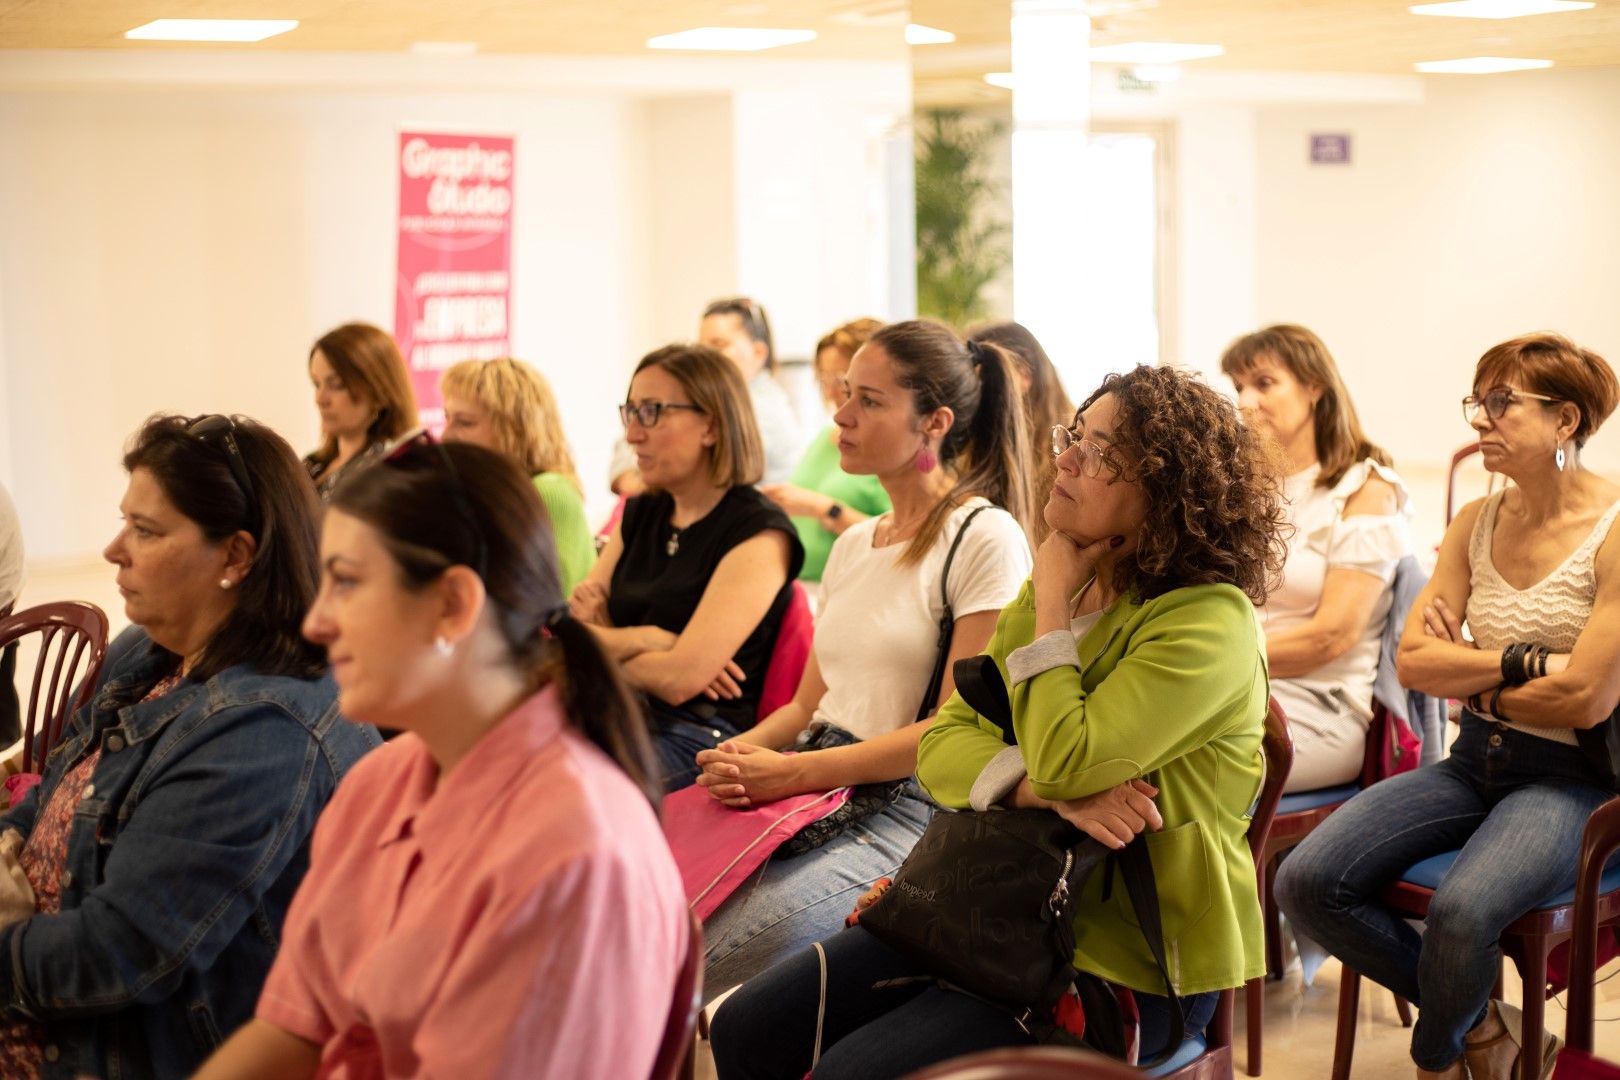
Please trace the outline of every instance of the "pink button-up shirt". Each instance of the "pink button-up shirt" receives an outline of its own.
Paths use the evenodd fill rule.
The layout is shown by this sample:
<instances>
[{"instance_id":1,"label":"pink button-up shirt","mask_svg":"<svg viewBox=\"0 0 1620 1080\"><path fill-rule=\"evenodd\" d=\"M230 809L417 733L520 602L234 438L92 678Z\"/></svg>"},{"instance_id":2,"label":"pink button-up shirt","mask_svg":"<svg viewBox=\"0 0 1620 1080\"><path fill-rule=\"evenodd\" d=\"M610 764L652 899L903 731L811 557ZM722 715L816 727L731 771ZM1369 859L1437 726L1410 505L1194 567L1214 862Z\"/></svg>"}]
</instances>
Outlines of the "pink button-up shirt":
<instances>
[{"instance_id":1,"label":"pink button-up shirt","mask_svg":"<svg viewBox=\"0 0 1620 1080\"><path fill-rule=\"evenodd\" d=\"M500 722L443 779L420 738L407 733L368 755L346 776L316 827L310 868L286 919L283 943L258 1005L257 1017L323 1047L321 1075L337 1078L645 1077L651 1070L670 1009L674 983L688 944L688 917L682 884L651 806L611 760L565 722L554 692L548 687Z\"/></svg>"}]
</instances>

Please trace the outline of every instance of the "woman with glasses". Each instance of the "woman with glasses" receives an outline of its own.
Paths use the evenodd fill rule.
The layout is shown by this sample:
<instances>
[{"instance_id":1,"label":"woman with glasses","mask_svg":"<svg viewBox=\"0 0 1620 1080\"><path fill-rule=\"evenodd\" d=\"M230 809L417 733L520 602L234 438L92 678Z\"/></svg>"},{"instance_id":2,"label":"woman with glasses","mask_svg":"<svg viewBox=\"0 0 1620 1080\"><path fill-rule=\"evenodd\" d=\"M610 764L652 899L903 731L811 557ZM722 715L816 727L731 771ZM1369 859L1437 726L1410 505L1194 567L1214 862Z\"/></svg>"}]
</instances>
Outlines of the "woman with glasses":
<instances>
[{"instance_id":1,"label":"woman with glasses","mask_svg":"<svg viewBox=\"0 0 1620 1080\"><path fill-rule=\"evenodd\" d=\"M589 624L608 653L623 665L629 683L644 694L666 790L688 786L699 772L694 756L755 723L766 669L804 553L790 519L753 486L760 479L763 455L747 388L733 364L711 348L672 344L647 355L637 366L620 416L648 492L629 500L619 523L572 601L575 616Z\"/></svg>"},{"instance_id":2,"label":"woman with glasses","mask_svg":"<svg viewBox=\"0 0 1620 1080\"><path fill-rule=\"evenodd\" d=\"M942 807L982 810L1003 806L1050 810L1115 849L1146 828L1158 885L1165 943L1185 1011L1185 1030L1173 1030L1163 983L1122 886L1106 892L1099 872L1076 900L1076 966L1136 991L1144 1058L1205 1028L1221 991L1264 971L1260 913L1246 833L1263 777L1261 744L1267 700L1263 644L1253 609L1282 563L1280 496L1258 439L1224 397L1175 369L1144 366L1107 380L1053 436L1057 471L1044 513L1052 531L1035 555L1033 575L1000 616L987 648L1008 686L1017 747L953 693L920 740L916 777ZM719 1078L816 1077L896 1077L964 1053L1034 1041L1015 1012L935 981L929 966L900 954L858 924L812 949L801 950L750 982L720 1005L710 1029Z\"/></svg>"},{"instance_id":3,"label":"woman with glasses","mask_svg":"<svg viewBox=\"0 0 1620 1080\"><path fill-rule=\"evenodd\" d=\"M600 1078L649 1075L658 1051L689 936L684 891L658 825L656 775L639 708L589 631L569 617L546 513L528 477L509 459L474 445L439 445L421 436L334 491L321 538L322 580L303 629L331 657L344 714L405 732L357 767L319 821L310 862L254 1018L198 1074L200 1078L421 1077Z\"/></svg>"},{"instance_id":4,"label":"woman with glasses","mask_svg":"<svg viewBox=\"0 0 1620 1080\"><path fill-rule=\"evenodd\" d=\"M393 338L380 328L364 323L347 323L326 333L312 347L307 365L321 424L322 444L303 461L322 498L327 498L343 476L379 458L390 441L417 427L417 410L404 360Z\"/></svg>"},{"instance_id":5,"label":"woman with glasses","mask_svg":"<svg viewBox=\"0 0 1620 1080\"><path fill-rule=\"evenodd\" d=\"M1290 532L1283 580L1262 609L1272 693L1287 714L1296 754L1284 791L1309 791L1351 783L1361 774L1382 638L1392 610L1396 564L1412 552L1407 523L1407 495L1388 454L1364 435L1355 409L1332 356L1321 339L1303 326L1271 325L1232 343L1221 359L1222 370L1232 379L1245 420L1273 440L1284 459Z\"/></svg>"},{"instance_id":6,"label":"woman with glasses","mask_svg":"<svg viewBox=\"0 0 1620 1080\"><path fill-rule=\"evenodd\" d=\"M914 784L918 744L935 710L954 690L949 663L982 652L1001 609L1016 595L1032 564L1026 528L1032 512L1023 416L1011 358L997 347L965 343L942 324L910 320L880 329L857 353L848 370L849 393L835 415L842 468L880 481L895 509L847 530L828 559L813 647L793 700L738 736L698 756L705 770L699 780L716 800L740 809L791 795L867 784L850 804L811 828L823 846L767 864L712 914L705 924L706 990L713 997L835 931L868 884L895 871L926 828L935 807ZM940 620L948 607L954 619L940 686L930 686L940 650ZM815 753L779 753L792 746Z\"/></svg>"},{"instance_id":7,"label":"woman with glasses","mask_svg":"<svg viewBox=\"0 0 1620 1080\"><path fill-rule=\"evenodd\" d=\"M511 358L463 361L444 371L440 384L446 420L443 440L469 442L510 456L529 472L548 514L562 571L565 594L581 582L594 561L596 552L584 506L582 489L562 424L561 415L548 382L532 366Z\"/></svg>"},{"instance_id":8,"label":"woman with glasses","mask_svg":"<svg viewBox=\"0 0 1620 1080\"><path fill-rule=\"evenodd\" d=\"M840 465L838 425L830 423L805 449L788 483L762 484L760 490L792 517L805 551L805 561L799 576L805 582L821 582L824 568L835 540L851 527L891 508L889 498L875 475L849 475ZM823 337L818 344L815 363L822 400L829 413L838 409L848 398L846 375L854 355L883 324L876 319L864 318L844 324Z\"/></svg>"},{"instance_id":9,"label":"woman with glasses","mask_svg":"<svg viewBox=\"0 0 1620 1080\"><path fill-rule=\"evenodd\" d=\"M0 967L0 1075L7 1077L188 1076L228 1033L247 1020L280 943L282 919L307 867L315 820L347 770L379 741L373 728L343 721L323 654L299 635L299 623L316 590L319 501L294 452L279 436L251 420L215 415L196 419L155 416L136 434L123 462L130 478L120 506L123 523L106 549L132 626L110 646L91 698L78 709L48 759L41 784L0 820L0 831L20 841L20 855L8 860L7 907L23 902L35 912L0 929L9 962Z\"/></svg>"},{"instance_id":10,"label":"woman with glasses","mask_svg":"<svg viewBox=\"0 0 1620 1080\"><path fill-rule=\"evenodd\" d=\"M1432 695L1466 701L1459 735L1445 761L1380 782L1337 811L1283 862L1276 886L1279 902L1291 919L1350 966L1421 1007L1410 1046L1418 1077L1509 1077L1521 1050L1498 1002L1488 1000L1500 966L1499 935L1509 923L1574 884L1582 829L1589 813L1612 796L1614 779L1579 748L1575 733L1608 719L1620 700L1620 543L1611 527L1620 512L1620 488L1581 466L1580 449L1613 410L1620 389L1606 361L1555 334L1540 332L1499 344L1481 356L1462 412L1478 436L1485 467L1514 481L1511 486L1464 508L1445 533L1435 572L1407 621L1398 656L1401 683ZM1382 888L1420 860L1461 849L1432 899L1422 935L1377 900ZM1550 1069L1551 1035L1544 1046L1525 1047L1531 1077Z\"/></svg>"}]
</instances>

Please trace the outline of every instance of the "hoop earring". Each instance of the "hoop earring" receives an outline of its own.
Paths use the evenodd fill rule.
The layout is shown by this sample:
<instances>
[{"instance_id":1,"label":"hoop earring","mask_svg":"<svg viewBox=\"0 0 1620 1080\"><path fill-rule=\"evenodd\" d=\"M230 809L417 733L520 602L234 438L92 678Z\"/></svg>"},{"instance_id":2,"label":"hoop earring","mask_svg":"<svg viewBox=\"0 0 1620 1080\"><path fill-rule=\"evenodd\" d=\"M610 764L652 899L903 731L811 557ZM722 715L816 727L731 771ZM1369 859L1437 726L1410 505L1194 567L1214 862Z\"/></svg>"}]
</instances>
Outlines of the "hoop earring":
<instances>
[{"instance_id":1,"label":"hoop earring","mask_svg":"<svg viewBox=\"0 0 1620 1080\"><path fill-rule=\"evenodd\" d=\"M919 472L926 474L933 471L937 465L937 456L931 447L925 445L919 452L915 461L915 466Z\"/></svg>"},{"instance_id":2,"label":"hoop earring","mask_svg":"<svg viewBox=\"0 0 1620 1080\"><path fill-rule=\"evenodd\" d=\"M434 645L436 650L441 657L448 658L453 655L454 647L452 643L445 637L441 635L435 638Z\"/></svg>"},{"instance_id":3,"label":"hoop earring","mask_svg":"<svg viewBox=\"0 0 1620 1080\"><path fill-rule=\"evenodd\" d=\"M1554 458L1557 469L1561 472L1565 471L1566 461L1566 455L1562 444L1559 444L1555 452Z\"/></svg>"}]
</instances>

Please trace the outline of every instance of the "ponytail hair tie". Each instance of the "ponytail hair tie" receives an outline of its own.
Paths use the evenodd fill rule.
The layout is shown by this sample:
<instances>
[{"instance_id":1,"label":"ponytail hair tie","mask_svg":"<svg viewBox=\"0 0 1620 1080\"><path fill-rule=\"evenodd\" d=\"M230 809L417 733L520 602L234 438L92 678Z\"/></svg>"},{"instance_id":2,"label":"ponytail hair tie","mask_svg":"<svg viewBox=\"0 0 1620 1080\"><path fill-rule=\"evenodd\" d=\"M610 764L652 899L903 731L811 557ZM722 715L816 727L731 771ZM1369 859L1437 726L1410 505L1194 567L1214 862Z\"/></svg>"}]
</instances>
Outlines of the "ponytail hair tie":
<instances>
[{"instance_id":1,"label":"ponytail hair tie","mask_svg":"<svg viewBox=\"0 0 1620 1080\"><path fill-rule=\"evenodd\" d=\"M556 629L566 620L571 618L571 612L569 606L565 603L549 611L542 621L540 632L542 637L554 637Z\"/></svg>"},{"instance_id":2,"label":"ponytail hair tie","mask_svg":"<svg viewBox=\"0 0 1620 1080\"><path fill-rule=\"evenodd\" d=\"M985 361L988 351L983 343L969 338L966 342L966 347L970 356L977 365L982 365Z\"/></svg>"}]
</instances>

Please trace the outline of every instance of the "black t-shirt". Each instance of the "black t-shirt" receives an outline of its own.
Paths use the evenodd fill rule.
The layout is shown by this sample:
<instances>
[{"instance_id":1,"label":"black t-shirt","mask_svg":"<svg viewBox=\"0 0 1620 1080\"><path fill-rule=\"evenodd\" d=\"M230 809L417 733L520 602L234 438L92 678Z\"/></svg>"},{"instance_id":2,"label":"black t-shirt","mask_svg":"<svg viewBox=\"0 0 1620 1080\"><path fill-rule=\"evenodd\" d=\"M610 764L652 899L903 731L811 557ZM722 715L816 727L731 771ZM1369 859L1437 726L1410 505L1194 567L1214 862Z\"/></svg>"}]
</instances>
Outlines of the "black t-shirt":
<instances>
[{"instance_id":1,"label":"black t-shirt","mask_svg":"<svg viewBox=\"0 0 1620 1080\"><path fill-rule=\"evenodd\" d=\"M746 675L739 699L711 702L701 694L679 706L707 713L711 707L717 722L736 731L754 725L768 662L791 597L791 587L803 564L803 549L790 518L752 486L741 485L730 488L715 507L704 517L680 530L677 551L669 555L668 544L675 531L669 522L674 510L673 497L664 492L653 492L627 500L620 527L623 549L610 580L608 615L616 626L654 625L679 635L685 628L720 562L733 548L765 530L776 529L788 537L790 552L786 579L764 617L733 656Z\"/></svg>"}]
</instances>

